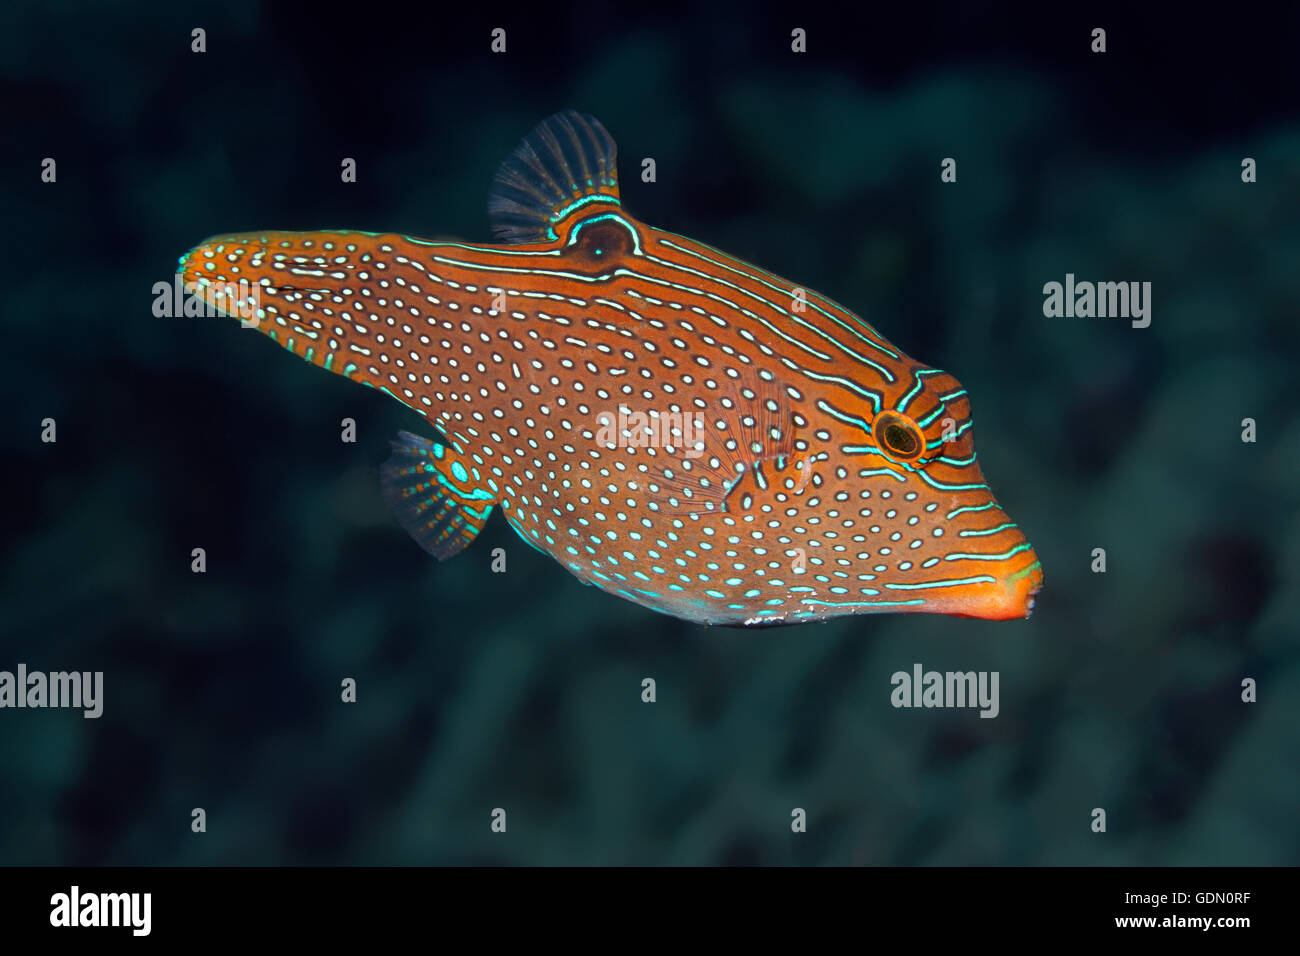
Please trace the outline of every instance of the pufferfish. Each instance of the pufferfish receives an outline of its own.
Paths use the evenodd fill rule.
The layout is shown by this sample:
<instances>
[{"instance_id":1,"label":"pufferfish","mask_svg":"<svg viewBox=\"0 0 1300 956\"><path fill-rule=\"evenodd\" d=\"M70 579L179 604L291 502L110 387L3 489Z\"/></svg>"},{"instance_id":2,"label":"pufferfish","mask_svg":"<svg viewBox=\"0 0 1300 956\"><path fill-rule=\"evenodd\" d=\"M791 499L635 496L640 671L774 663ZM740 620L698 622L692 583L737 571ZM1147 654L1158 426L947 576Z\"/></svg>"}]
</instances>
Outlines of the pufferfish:
<instances>
[{"instance_id":1,"label":"pufferfish","mask_svg":"<svg viewBox=\"0 0 1300 956\"><path fill-rule=\"evenodd\" d=\"M567 110L542 121L500 167L488 202L495 244L440 241L362 231L246 232L209 238L179 259L186 286L309 362L386 393L429 420L437 439L401 432L381 473L381 485L401 524L424 549L443 561L468 546L496 506L524 541L554 558L582 581L656 611L699 623L756 626L883 612L928 612L998 620L1029 617L1042 581L1041 564L1026 537L996 501L976 462L969 396L954 376L911 359L850 310L824 296L700 242L642 223L622 208L614 140L595 118Z\"/></svg>"}]
</instances>

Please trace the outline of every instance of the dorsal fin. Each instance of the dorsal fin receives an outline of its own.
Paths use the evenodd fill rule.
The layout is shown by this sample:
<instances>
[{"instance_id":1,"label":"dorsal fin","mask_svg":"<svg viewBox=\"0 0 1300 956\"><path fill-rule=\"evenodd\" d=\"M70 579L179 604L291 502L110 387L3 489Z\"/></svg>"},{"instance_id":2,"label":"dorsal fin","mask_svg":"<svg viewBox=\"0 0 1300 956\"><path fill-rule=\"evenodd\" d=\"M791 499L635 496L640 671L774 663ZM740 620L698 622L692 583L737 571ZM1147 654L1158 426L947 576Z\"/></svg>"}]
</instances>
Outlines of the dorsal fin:
<instances>
[{"instance_id":1,"label":"dorsal fin","mask_svg":"<svg viewBox=\"0 0 1300 956\"><path fill-rule=\"evenodd\" d=\"M542 242L557 239L553 226L577 206L599 201L619 205L615 142L599 121L588 115L569 110L557 113L538 124L500 166L490 194L488 208L495 236L508 243Z\"/></svg>"}]
</instances>

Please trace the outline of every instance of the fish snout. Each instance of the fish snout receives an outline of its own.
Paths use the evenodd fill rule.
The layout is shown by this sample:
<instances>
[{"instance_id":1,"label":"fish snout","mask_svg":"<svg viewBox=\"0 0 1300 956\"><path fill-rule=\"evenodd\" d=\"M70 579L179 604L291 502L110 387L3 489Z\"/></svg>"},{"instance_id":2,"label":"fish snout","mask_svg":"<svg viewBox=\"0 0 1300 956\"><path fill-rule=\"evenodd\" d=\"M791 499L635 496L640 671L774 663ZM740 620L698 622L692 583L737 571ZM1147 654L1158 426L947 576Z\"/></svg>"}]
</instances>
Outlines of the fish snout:
<instances>
[{"instance_id":1,"label":"fish snout","mask_svg":"<svg viewBox=\"0 0 1300 956\"><path fill-rule=\"evenodd\" d=\"M943 593L930 598L920 610L957 616L999 621L1031 618L1036 598L1042 587L1043 575L1037 555L1030 548L1020 552L1013 558L994 567L985 566L962 580L960 586L946 587Z\"/></svg>"},{"instance_id":2,"label":"fish snout","mask_svg":"<svg viewBox=\"0 0 1300 956\"><path fill-rule=\"evenodd\" d=\"M1031 547L1016 556L1019 560L1008 563L1008 567L997 580L996 590L987 599L986 613L976 615L991 620L1029 619L1034 611L1036 597L1042 588L1043 576L1040 561Z\"/></svg>"},{"instance_id":3,"label":"fish snout","mask_svg":"<svg viewBox=\"0 0 1300 956\"><path fill-rule=\"evenodd\" d=\"M941 612L990 620L1028 619L1034 610L1036 597L1043 587L1043 574L1040 561L1034 549L1023 533L997 508L979 512L978 527L959 530L956 538L962 543L946 554L944 563L951 566L950 573L964 585L950 589ZM951 534L944 539L952 541Z\"/></svg>"}]
</instances>

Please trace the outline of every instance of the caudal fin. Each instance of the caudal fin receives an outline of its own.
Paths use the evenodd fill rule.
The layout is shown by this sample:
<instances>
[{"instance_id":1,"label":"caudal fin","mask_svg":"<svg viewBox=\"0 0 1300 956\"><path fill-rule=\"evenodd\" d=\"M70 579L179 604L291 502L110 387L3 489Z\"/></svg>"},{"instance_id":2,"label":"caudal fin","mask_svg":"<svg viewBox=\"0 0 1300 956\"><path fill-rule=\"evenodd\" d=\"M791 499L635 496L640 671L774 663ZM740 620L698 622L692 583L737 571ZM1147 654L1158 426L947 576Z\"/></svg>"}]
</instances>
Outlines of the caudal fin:
<instances>
[{"instance_id":1,"label":"caudal fin","mask_svg":"<svg viewBox=\"0 0 1300 956\"><path fill-rule=\"evenodd\" d=\"M305 361L382 390L411 405L398 373L404 363L393 360L402 336L396 329L410 320L392 299L401 297L401 290L392 290L384 274L406 240L399 236L356 232L304 232L272 231L214 236L180 257L178 271L189 289L192 282L211 304L257 329Z\"/></svg>"}]
</instances>

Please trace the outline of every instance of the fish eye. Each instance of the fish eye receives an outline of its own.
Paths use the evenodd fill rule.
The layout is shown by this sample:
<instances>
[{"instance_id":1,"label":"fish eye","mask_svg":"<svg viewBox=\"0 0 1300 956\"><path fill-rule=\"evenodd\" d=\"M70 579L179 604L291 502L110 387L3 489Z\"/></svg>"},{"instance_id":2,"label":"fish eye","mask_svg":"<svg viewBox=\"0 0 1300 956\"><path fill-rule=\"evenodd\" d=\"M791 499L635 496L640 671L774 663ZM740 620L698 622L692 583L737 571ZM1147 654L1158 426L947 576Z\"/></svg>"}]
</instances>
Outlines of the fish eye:
<instances>
[{"instance_id":1,"label":"fish eye","mask_svg":"<svg viewBox=\"0 0 1300 956\"><path fill-rule=\"evenodd\" d=\"M925 441L919 427L912 419L900 413L889 411L876 416L872 426L872 432L878 447L890 457L900 461L909 462L919 459L925 451Z\"/></svg>"}]
</instances>

